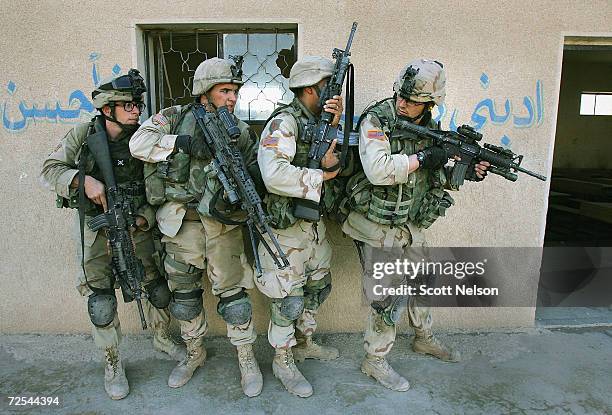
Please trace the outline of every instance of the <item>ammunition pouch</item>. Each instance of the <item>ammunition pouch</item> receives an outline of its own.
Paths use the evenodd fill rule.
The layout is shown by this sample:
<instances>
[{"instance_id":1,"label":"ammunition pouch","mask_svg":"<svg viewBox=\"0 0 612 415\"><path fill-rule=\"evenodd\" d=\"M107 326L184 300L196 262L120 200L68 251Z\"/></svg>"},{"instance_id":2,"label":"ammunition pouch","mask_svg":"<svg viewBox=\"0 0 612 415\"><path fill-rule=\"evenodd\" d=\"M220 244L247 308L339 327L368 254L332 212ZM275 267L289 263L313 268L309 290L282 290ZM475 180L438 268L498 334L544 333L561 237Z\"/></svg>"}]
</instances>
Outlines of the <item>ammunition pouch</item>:
<instances>
[{"instance_id":1,"label":"ammunition pouch","mask_svg":"<svg viewBox=\"0 0 612 415\"><path fill-rule=\"evenodd\" d=\"M450 206L454 204L454 200L448 192L439 188L433 188L426 193L419 208L419 210L415 216L413 223L421 228L426 229L432 225L435 221L435 220L441 216L445 216L445 212Z\"/></svg>"},{"instance_id":2,"label":"ammunition pouch","mask_svg":"<svg viewBox=\"0 0 612 415\"><path fill-rule=\"evenodd\" d=\"M160 205L167 201L187 202L193 199L186 190L187 183L190 175L190 156L183 153L176 153L166 161L155 163L144 163L144 171L146 194L147 200L152 206Z\"/></svg>"},{"instance_id":3,"label":"ammunition pouch","mask_svg":"<svg viewBox=\"0 0 612 415\"><path fill-rule=\"evenodd\" d=\"M298 220L293 213L293 203L292 199L287 197L278 195L270 192L266 197L265 201L267 212L269 215L272 227L278 229L284 229L288 228L297 222Z\"/></svg>"}]
</instances>

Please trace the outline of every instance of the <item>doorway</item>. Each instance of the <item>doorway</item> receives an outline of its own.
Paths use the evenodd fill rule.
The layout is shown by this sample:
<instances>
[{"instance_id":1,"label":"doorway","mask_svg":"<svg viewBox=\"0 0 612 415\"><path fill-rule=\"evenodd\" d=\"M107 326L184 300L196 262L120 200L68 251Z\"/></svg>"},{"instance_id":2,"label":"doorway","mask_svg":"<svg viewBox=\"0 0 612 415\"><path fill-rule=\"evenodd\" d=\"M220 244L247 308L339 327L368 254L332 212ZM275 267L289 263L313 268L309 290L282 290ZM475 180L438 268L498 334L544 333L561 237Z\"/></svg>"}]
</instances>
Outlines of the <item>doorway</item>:
<instances>
[{"instance_id":1,"label":"doorway","mask_svg":"<svg viewBox=\"0 0 612 415\"><path fill-rule=\"evenodd\" d=\"M594 278L612 278L612 269L609 265L609 251L601 247L612 247L612 38L589 38L567 37L564 46L552 174L544 244L545 248L572 247L571 254L566 257L567 264L565 277L560 277L559 273L549 275L558 282L560 278L566 278L568 288L556 299L547 298L539 303L536 312L536 324L545 326L560 325L612 324L612 292L609 293L610 302L608 307L546 307L541 304L553 305L591 284ZM549 251L545 250L543 268ZM554 261L561 260L557 254Z\"/></svg>"}]
</instances>

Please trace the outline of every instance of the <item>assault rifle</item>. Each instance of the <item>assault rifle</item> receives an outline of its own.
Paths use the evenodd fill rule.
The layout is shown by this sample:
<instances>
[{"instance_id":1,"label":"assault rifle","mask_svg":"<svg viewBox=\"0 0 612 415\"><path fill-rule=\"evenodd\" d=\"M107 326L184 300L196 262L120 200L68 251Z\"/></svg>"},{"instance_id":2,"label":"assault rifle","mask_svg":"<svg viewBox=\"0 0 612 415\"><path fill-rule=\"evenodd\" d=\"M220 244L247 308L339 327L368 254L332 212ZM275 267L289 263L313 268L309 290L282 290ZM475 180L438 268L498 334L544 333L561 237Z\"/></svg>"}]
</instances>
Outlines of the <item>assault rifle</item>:
<instances>
[{"instance_id":1,"label":"assault rifle","mask_svg":"<svg viewBox=\"0 0 612 415\"><path fill-rule=\"evenodd\" d=\"M233 117L225 106L217 108L216 112L207 112L201 104L193 104L192 111L198 125L202 131L208 151L212 158L212 164L222 185L213 198L210 204L210 211L217 219L226 224L247 225L252 249L258 274L262 272L261 265L257 250L257 243L261 242L272 257L278 268L282 269L289 265L288 261L269 225L269 220L263 209L262 201L257 191L253 180L248 171L242 155L236 146L241 133ZM223 191L228 202L233 205L239 203L242 209L247 213L247 219L243 222L234 221L221 215L215 208L216 203ZM263 237L264 233L268 235L276 251L275 253Z\"/></svg>"},{"instance_id":2,"label":"assault rifle","mask_svg":"<svg viewBox=\"0 0 612 415\"><path fill-rule=\"evenodd\" d=\"M106 133L98 132L89 136L87 140L88 147L95 159L96 165L101 169L106 189L106 197L109 209L93 218L88 222L88 226L93 232L104 229L111 249L111 266L113 277L119 282L125 303L136 300L143 330L147 328L141 300L148 298L146 293L141 287L145 274L142 262L135 254L135 245L132 235L132 231L135 227L133 204L131 199L118 190L113 170Z\"/></svg>"},{"instance_id":3,"label":"assault rifle","mask_svg":"<svg viewBox=\"0 0 612 415\"><path fill-rule=\"evenodd\" d=\"M346 96L347 100L347 109L345 113L345 123L344 127L345 135L342 147L341 166L343 166L348 149L349 135L352 128L353 108L353 73L350 61L350 50L357 27L357 21L353 23L345 50L334 48L332 56L335 60L335 65L330 79L320 95L319 100L319 107L323 108L325 102L337 95L341 95L345 78L350 69ZM305 139L311 142L308 157L308 168L319 169L321 165L321 161L336 137L336 131L330 128L335 114L322 110L320 118L311 136ZM294 199L294 216L312 221L318 221L320 217L319 204L305 199Z\"/></svg>"},{"instance_id":4,"label":"assault rifle","mask_svg":"<svg viewBox=\"0 0 612 415\"><path fill-rule=\"evenodd\" d=\"M521 167L523 155L518 155L506 148L486 143L481 146L478 142L482 139L483 135L475 131L473 127L466 125L461 126L455 131L435 131L400 119L396 119L396 128L409 131L420 137L432 139L434 144L445 149L449 158L456 156L461 158L455 162L450 181L451 187L456 188L462 184L467 175L473 174L469 169L474 167L474 164L484 160L491 164L487 171L501 176L510 181L516 181L518 177L516 172L521 172L546 182L546 177Z\"/></svg>"}]
</instances>

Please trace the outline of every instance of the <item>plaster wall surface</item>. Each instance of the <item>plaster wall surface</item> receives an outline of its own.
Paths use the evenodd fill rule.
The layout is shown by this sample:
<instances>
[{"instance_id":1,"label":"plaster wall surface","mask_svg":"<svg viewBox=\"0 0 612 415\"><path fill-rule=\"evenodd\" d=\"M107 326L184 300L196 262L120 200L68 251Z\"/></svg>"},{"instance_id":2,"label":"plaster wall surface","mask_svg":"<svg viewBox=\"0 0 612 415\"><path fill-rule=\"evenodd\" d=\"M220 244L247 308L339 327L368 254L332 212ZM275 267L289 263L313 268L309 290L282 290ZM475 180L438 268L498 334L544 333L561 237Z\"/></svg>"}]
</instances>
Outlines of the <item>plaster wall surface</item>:
<instances>
[{"instance_id":1,"label":"plaster wall surface","mask_svg":"<svg viewBox=\"0 0 612 415\"><path fill-rule=\"evenodd\" d=\"M42 162L76 120L58 115L30 116L32 108L70 108L69 95L74 91L91 92L93 56L100 73L107 77L115 64L125 70L139 65L138 25L153 23L294 23L298 25L298 55L329 55L333 47L343 47L352 21L360 21L351 58L357 70L356 110L360 111L370 102L390 95L394 76L409 60L423 55L443 62L447 71L447 98L441 126L466 123L479 124L487 142L505 145L525 156L524 167L549 175L551 168L564 34L611 37L612 5L604 0L587 2L553 1L462 2L415 3L408 7L401 1L365 2L361 1L313 2L231 1L221 2L186 0L169 3L159 0L140 2L83 2L55 1L27 3L10 0L3 2L0 72L0 175L3 190L0 205L1 246L0 277L3 299L0 305L0 332L88 332L85 302L73 288L78 265L75 253L76 242L71 239L74 211L55 209L55 195L41 188L38 178ZM457 204L426 233L431 246L542 246L549 184L523 176L514 184L495 176L479 184L470 183L453 195ZM361 331L367 309L361 302L358 260L351 243L335 228L330 232L334 253L334 292L320 311L320 331ZM437 326L464 327L531 326L534 318L534 308L501 309L438 309L434 315ZM257 329L264 333L267 325L267 308L261 296L253 292ZM221 334L225 329L215 311L216 301L208 295L205 300L212 333ZM137 330L137 314L131 305L129 312L119 310L125 331ZM528 284L522 288L532 292L537 285L537 270L525 270ZM81 111L80 120L87 121L93 114Z\"/></svg>"}]
</instances>

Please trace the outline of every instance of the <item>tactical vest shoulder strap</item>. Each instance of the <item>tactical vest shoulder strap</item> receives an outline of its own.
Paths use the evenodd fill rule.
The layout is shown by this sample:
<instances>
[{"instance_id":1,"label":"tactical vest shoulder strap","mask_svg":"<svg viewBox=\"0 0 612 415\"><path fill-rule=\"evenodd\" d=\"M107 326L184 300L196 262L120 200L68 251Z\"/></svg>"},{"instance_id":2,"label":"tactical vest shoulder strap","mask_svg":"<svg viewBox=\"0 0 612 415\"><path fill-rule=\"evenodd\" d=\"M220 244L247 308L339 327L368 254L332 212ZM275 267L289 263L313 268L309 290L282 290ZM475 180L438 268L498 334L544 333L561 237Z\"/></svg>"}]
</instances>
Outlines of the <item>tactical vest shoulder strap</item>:
<instances>
[{"instance_id":1,"label":"tactical vest shoulder strap","mask_svg":"<svg viewBox=\"0 0 612 415\"><path fill-rule=\"evenodd\" d=\"M385 123L394 123L395 119L395 110L393 106L393 97L388 97L390 98L385 98L370 105L364 110L359 119L357 123L357 131L359 130L361 123L366 116L370 113L376 115L379 119Z\"/></svg>"},{"instance_id":2,"label":"tactical vest shoulder strap","mask_svg":"<svg viewBox=\"0 0 612 415\"><path fill-rule=\"evenodd\" d=\"M182 121L188 112L190 112L192 107L193 107L193 103L189 103L188 105L181 106L180 113L178 120L173 125L171 133L174 134L181 124Z\"/></svg>"},{"instance_id":3,"label":"tactical vest shoulder strap","mask_svg":"<svg viewBox=\"0 0 612 415\"><path fill-rule=\"evenodd\" d=\"M298 135L297 139L303 136L303 126L300 120L300 115L302 114L302 110L292 101L291 103L276 108L268 118L264 124L264 126L268 124L271 120L282 112L290 114L295 120L298 128Z\"/></svg>"}]
</instances>

